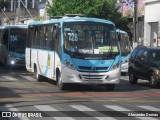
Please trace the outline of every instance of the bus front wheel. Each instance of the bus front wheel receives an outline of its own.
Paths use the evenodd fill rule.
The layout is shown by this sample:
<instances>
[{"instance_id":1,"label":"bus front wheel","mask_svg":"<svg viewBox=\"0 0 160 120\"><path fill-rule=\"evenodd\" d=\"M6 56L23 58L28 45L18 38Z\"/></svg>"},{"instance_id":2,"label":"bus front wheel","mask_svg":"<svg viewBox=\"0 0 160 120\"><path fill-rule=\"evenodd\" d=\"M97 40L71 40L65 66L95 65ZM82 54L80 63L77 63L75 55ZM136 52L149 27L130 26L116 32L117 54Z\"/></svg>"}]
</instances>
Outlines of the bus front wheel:
<instances>
[{"instance_id":1,"label":"bus front wheel","mask_svg":"<svg viewBox=\"0 0 160 120\"><path fill-rule=\"evenodd\" d=\"M56 77L57 84L60 90L65 90L66 88L66 84L62 82L60 74L57 74Z\"/></svg>"}]
</instances>

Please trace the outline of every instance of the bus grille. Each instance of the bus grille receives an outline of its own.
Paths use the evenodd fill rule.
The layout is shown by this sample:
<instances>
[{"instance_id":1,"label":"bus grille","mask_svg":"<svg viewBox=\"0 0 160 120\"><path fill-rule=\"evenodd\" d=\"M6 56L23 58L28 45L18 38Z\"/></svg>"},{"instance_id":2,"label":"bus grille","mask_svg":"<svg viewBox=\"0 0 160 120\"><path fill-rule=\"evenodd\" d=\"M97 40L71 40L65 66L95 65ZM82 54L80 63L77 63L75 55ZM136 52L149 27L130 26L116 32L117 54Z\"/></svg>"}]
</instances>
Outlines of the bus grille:
<instances>
[{"instance_id":1,"label":"bus grille","mask_svg":"<svg viewBox=\"0 0 160 120\"><path fill-rule=\"evenodd\" d=\"M107 67L90 67L82 66L78 66L80 70L92 71L90 70L94 71L93 70L95 71L96 70L107 70L109 68Z\"/></svg>"},{"instance_id":2,"label":"bus grille","mask_svg":"<svg viewBox=\"0 0 160 120\"><path fill-rule=\"evenodd\" d=\"M103 80L105 77L105 75L85 75L83 74L81 75L83 79L87 79L88 80L92 79L95 80Z\"/></svg>"}]
</instances>

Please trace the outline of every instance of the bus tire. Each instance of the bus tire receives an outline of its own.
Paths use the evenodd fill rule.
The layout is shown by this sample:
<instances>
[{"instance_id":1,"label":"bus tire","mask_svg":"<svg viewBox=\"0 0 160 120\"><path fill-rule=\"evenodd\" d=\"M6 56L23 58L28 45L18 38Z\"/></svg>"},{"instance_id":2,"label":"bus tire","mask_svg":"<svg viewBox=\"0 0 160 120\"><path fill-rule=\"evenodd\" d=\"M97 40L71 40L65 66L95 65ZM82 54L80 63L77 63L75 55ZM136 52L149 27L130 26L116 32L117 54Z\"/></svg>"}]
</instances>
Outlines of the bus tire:
<instances>
[{"instance_id":1,"label":"bus tire","mask_svg":"<svg viewBox=\"0 0 160 120\"><path fill-rule=\"evenodd\" d=\"M109 91L113 91L115 87L115 84L107 84L106 86L106 90Z\"/></svg>"},{"instance_id":2,"label":"bus tire","mask_svg":"<svg viewBox=\"0 0 160 120\"><path fill-rule=\"evenodd\" d=\"M57 84L60 90L65 90L66 88L66 84L62 82L60 74L57 74L56 77Z\"/></svg>"}]
</instances>

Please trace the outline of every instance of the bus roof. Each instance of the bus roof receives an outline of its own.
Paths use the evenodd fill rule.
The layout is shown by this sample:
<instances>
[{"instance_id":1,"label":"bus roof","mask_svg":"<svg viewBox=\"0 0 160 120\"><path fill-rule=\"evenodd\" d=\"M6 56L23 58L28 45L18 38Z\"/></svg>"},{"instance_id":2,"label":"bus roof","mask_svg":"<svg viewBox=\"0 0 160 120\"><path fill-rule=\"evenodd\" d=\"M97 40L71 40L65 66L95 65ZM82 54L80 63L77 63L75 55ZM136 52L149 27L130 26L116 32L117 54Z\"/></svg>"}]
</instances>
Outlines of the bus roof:
<instances>
[{"instance_id":1,"label":"bus roof","mask_svg":"<svg viewBox=\"0 0 160 120\"><path fill-rule=\"evenodd\" d=\"M35 21L30 23L29 25L38 25L43 24L47 23L45 24L54 23L58 23L61 22L59 23L68 22L74 22L83 21L98 22L110 24L113 24L114 26L114 23L108 20L101 19L95 18L81 17L66 17L68 16L60 18L54 18L56 19L53 18L48 20L42 21Z\"/></svg>"},{"instance_id":2,"label":"bus roof","mask_svg":"<svg viewBox=\"0 0 160 120\"><path fill-rule=\"evenodd\" d=\"M0 29L8 28L6 29L11 28L28 28L28 26L26 25L9 25L5 26L0 26Z\"/></svg>"},{"instance_id":3,"label":"bus roof","mask_svg":"<svg viewBox=\"0 0 160 120\"><path fill-rule=\"evenodd\" d=\"M118 29L117 28L116 32L121 33L128 34L128 33L122 30Z\"/></svg>"}]
</instances>

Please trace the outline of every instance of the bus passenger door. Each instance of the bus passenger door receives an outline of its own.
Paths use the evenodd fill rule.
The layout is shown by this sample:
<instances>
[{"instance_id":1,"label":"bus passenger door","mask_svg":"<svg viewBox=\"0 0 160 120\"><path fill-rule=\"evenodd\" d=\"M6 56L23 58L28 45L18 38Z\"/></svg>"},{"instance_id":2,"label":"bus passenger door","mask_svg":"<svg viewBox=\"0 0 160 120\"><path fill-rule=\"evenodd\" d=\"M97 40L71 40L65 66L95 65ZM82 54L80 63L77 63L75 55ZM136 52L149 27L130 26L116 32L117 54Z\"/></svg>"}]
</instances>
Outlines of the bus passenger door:
<instances>
[{"instance_id":1,"label":"bus passenger door","mask_svg":"<svg viewBox=\"0 0 160 120\"><path fill-rule=\"evenodd\" d=\"M59 26L61 26L59 24L55 24L53 27L54 30L53 35L53 41L54 55L54 61L53 59L54 63L53 61L54 66L53 69L54 77L56 80L56 74L57 66L60 70L59 61L60 63L61 49L61 43L60 34L60 30Z\"/></svg>"}]
</instances>

